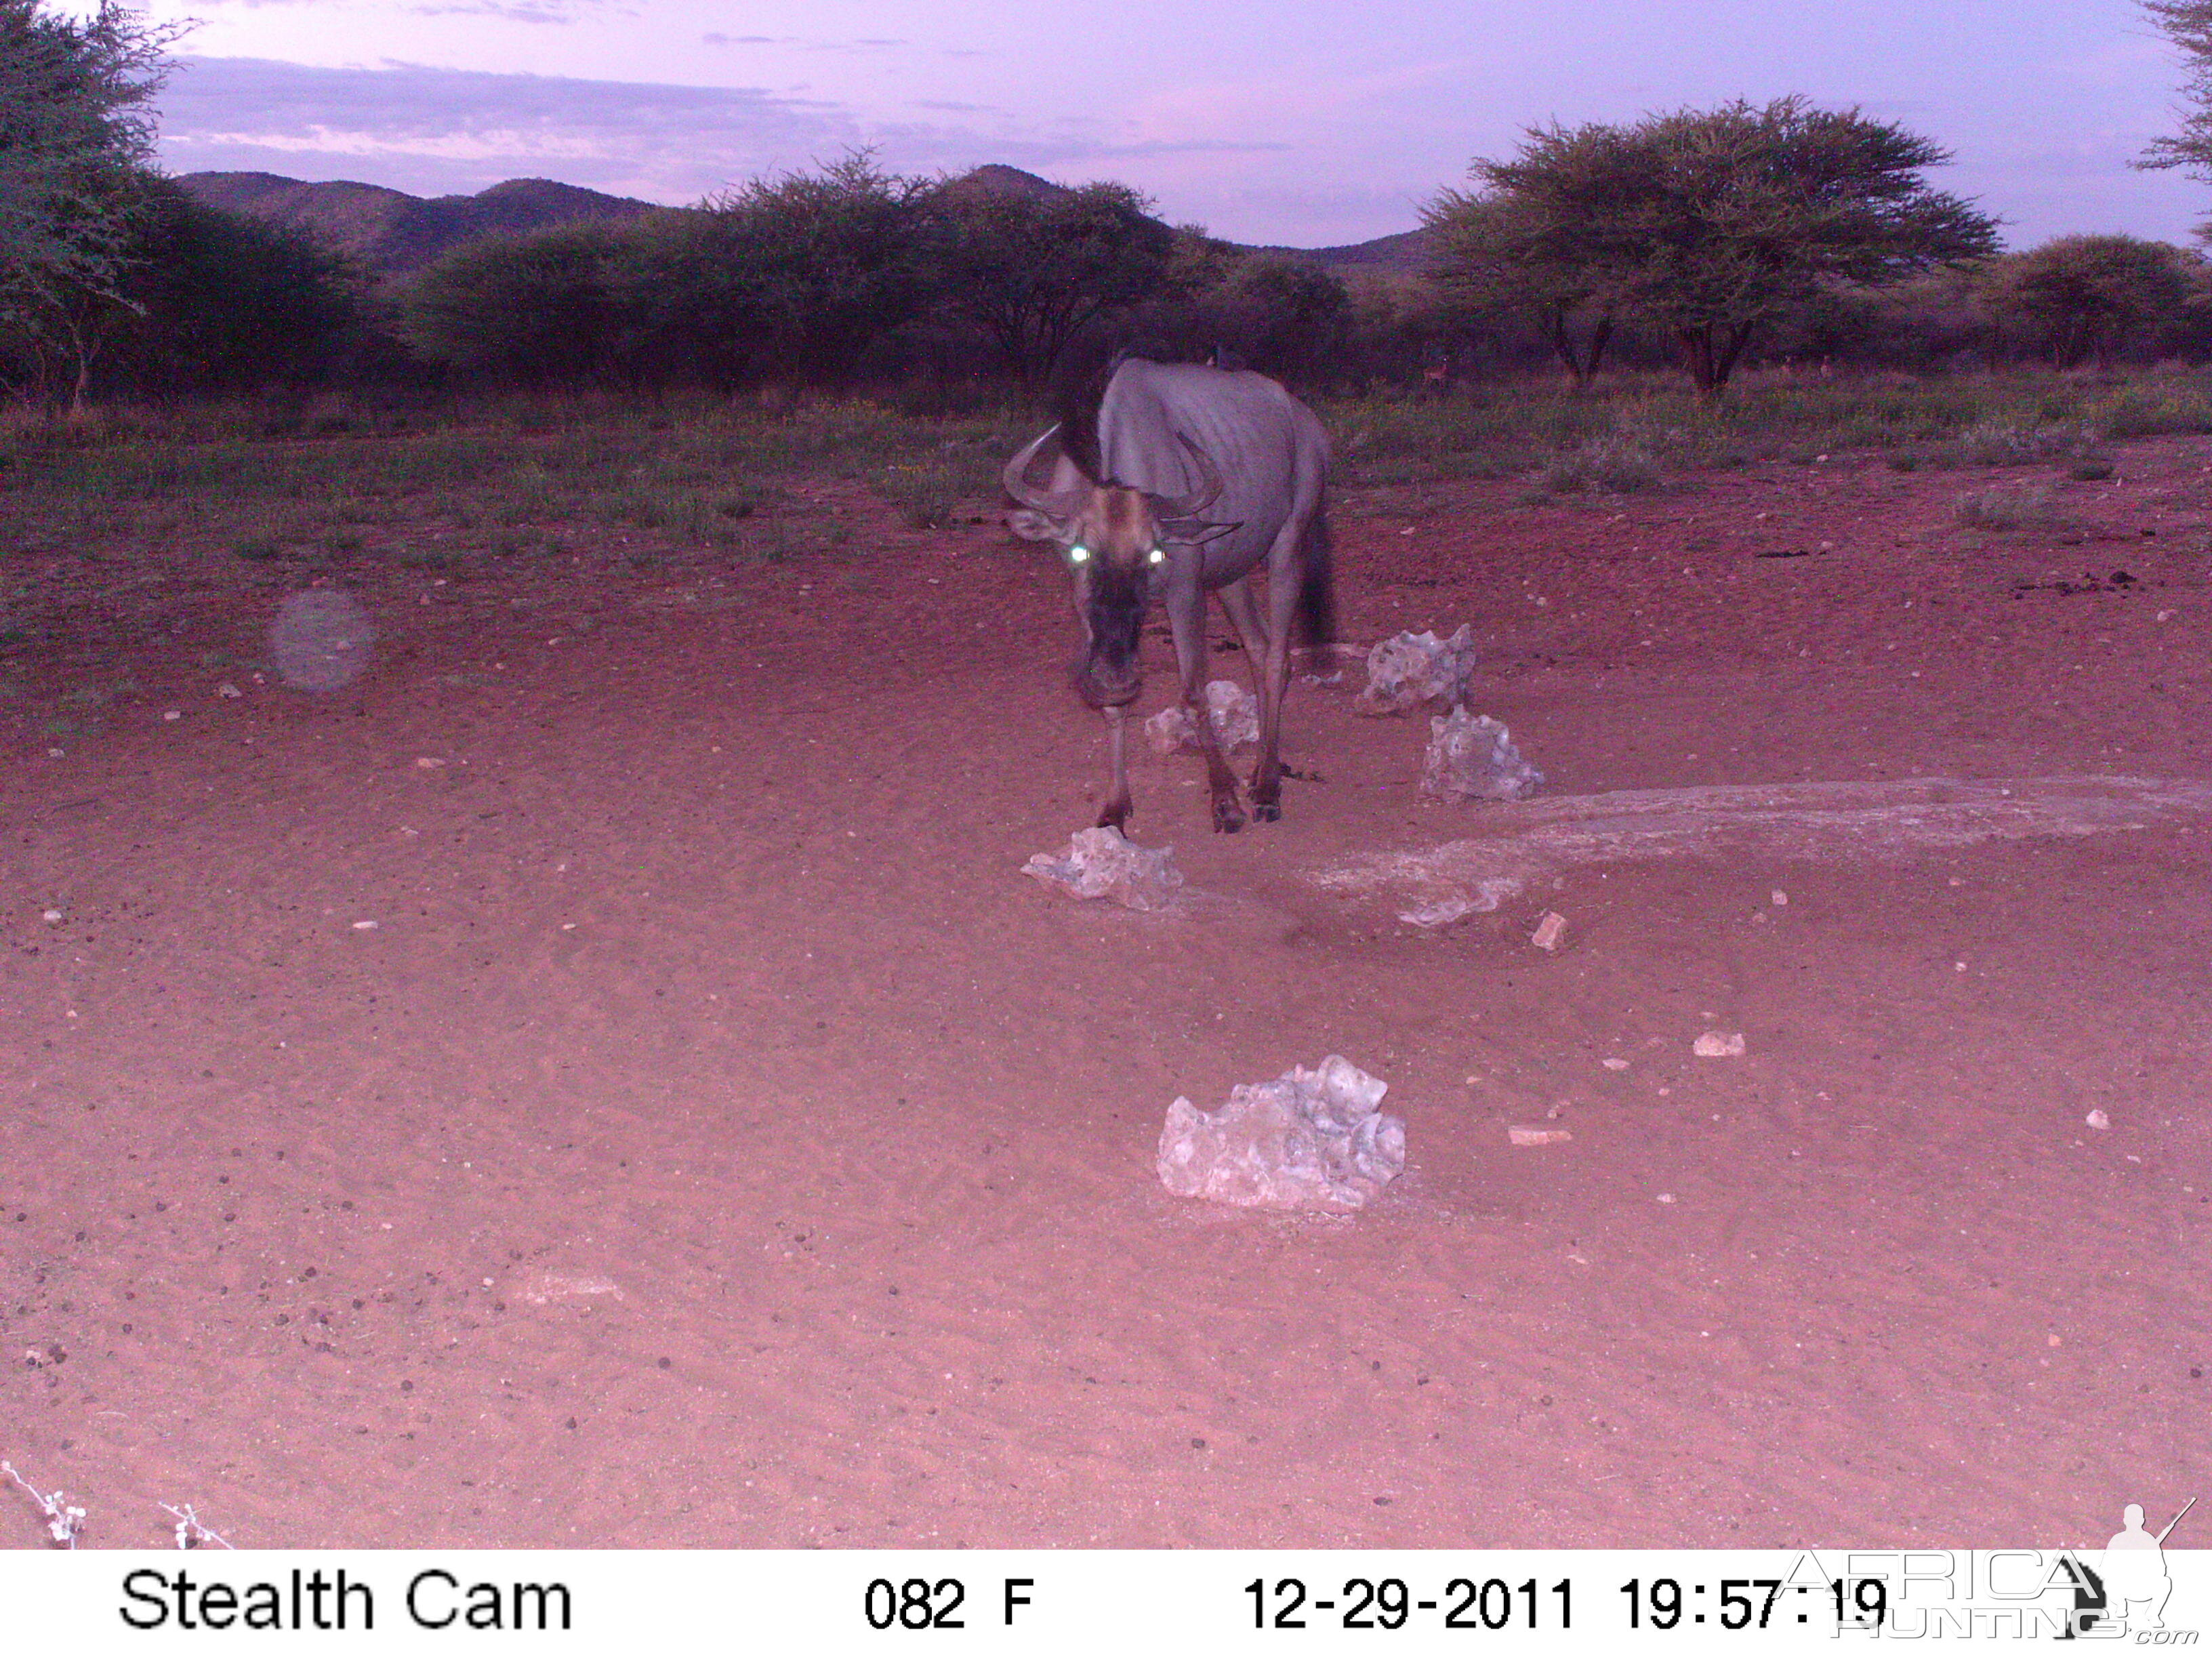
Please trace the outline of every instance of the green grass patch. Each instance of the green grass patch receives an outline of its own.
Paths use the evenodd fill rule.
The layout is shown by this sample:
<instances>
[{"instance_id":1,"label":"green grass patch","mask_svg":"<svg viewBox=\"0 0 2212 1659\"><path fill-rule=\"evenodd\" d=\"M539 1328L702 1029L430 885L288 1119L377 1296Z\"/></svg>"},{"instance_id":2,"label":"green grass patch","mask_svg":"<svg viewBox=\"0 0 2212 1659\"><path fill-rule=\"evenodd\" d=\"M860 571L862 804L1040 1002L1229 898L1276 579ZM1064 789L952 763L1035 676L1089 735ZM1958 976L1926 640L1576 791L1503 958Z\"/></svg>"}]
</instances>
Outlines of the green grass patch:
<instances>
[{"instance_id":1,"label":"green grass patch","mask_svg":"<svg viewBox=\"0 0 2212 1659\"><path fill-rule=\"evenodd\" d=\"M785 410L705 397L642 405L600 396L471 402L364 396L264 407L248 403L108 411L67 423L0 415L0 547L30 549L193 538L257 564L342 564L373 555L441 568L465 553L430 544L435 529L520 556L556 546L569 526L611 528L662 545L774 562L868 546L808 486L850 480L874 492L907 529L928 533L1000 505L999 469L1050 416L975 401L814 399ZM1642 491L1698 469L1871 451L1898 469L2057 465L2093 478L2110 442L2160 434L2212 432L2212 372L2162 370L2122 376L2015 373L1922 378L1890 374L1825 382L1747 374L1719 402L1698 398L1673 374L1612 374L1580 395L1553 379L1478 384L1445 399L1386 394L1312 400L1330 435L1340 489L1457 478L1522 479L1540 495Z\"/></svg>"}]
</instances>

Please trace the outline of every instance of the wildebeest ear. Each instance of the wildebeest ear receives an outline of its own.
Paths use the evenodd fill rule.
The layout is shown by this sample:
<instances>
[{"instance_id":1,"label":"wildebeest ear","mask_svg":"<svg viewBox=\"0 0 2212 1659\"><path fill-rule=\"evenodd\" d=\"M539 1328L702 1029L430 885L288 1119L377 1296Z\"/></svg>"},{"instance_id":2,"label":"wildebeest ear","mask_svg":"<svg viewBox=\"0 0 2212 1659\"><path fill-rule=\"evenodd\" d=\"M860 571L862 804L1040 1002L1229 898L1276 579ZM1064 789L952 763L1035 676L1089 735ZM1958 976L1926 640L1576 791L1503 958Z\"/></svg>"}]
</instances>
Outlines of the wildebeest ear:
<instances>
[{"instance_id":1,"label":"wildebeest ear","mask_svg":"<svg viewBox=\"0 0 2212 1659\"><path fill-rule=\"evenodd\" d=\"M1009 513L1006 522L1009 528L1017 537L1031 541L1051 541L1065 539L1064 528L1060 521L1043 513L1023 507Z\"/></svg>"},{"instance_id":2,"label":"wildebeest ear","mask_svg":"<svg viewBox=\"0 0 2212 1659\"><path fill-rule=\"evenodd\" d=\"M1187 520L1163 521L1160 526L1162 539L1168 544L1194 546L1202 545L1242 528L1241 522L1213 523Z\"/></svg>"}]
</instances>

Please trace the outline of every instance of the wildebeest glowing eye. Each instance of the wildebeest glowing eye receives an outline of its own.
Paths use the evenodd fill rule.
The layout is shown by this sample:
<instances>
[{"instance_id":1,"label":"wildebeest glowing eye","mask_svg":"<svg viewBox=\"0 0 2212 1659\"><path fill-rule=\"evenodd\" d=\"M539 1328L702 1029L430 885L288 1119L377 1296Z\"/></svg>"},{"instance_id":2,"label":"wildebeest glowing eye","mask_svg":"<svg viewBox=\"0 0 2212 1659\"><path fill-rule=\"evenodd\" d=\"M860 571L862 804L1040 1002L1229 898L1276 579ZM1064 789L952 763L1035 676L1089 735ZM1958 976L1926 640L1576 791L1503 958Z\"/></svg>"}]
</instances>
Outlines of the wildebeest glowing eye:
<instances>
[{"instance_id":1,"label":"wildebeest glowing eye","mask_svg":"<svg viewBox=\"0 0 2212 1659\"><path fill-rule=\"evenodd\" d=\"M1091 556L1088 549L1078 544L1069 549L1068 556L1071 562L1079 565L1086 562Z\"/></svg>"},{"instance_id":2,"label":"wildebeest glowing eye","mask_svg":"<svg viewBox=\"0 0 2212 1659\"><path fill-rule=\"evenodd\" d=\"M1149 554L1149 563L1155 565L1163 564L1167 557L1163 548L1154 547Z\"/></svg>"}]
</instances>

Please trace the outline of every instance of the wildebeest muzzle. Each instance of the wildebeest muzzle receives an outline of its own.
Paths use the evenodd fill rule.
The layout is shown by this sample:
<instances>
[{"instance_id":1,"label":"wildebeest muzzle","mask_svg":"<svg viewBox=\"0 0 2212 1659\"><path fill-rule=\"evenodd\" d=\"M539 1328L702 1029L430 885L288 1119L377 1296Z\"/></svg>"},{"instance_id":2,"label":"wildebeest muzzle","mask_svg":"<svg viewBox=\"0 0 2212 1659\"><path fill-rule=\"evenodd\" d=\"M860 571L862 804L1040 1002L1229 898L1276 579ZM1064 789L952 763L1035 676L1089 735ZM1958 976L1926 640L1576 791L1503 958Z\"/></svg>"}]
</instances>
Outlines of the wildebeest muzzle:
<instances>
[{"instance_id":1,"label":"wildebeest muzzle","mask_svg":"<svg viewBox=\"0 0 2212 1659\"><path fill-rule=\"evenodd\" d=\"M1135 701L1142 690L1142 673L1139 651L1145 597L1140 586L1130 592L1109 592L1094 596L1084 610L1089 639L1085 653L1074 672L1074 684L1079 696L1094 709L1123 707Z\"/></svg>"}]
</instances>

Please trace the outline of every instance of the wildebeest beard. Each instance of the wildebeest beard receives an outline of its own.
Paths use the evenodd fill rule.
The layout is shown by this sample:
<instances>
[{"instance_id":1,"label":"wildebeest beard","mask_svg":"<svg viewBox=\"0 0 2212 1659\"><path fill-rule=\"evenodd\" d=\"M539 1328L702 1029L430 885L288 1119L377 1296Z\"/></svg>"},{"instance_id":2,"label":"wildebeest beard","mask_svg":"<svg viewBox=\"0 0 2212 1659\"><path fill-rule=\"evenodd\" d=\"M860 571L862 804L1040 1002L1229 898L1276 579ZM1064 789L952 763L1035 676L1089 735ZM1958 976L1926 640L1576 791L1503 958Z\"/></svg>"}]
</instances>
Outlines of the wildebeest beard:
<instances>
[{"instance_id":1,"label":"wildebeest beard","mask_svg":"<svg viewBox=\"0 0 2212 1659\"><path fill-rule=\"evenodd\" d=\"M1142 671L1139 655L1140 632L1148 599L1146 577L1140 572L1117 579L1098 571L1091 577L1093 585L1085 611L1090 637L1085 655L1075 669L1075 687L1086 703L1096 709L1123 706L1136 700L1142 689Z\"/></svg>"}]
</instances>

